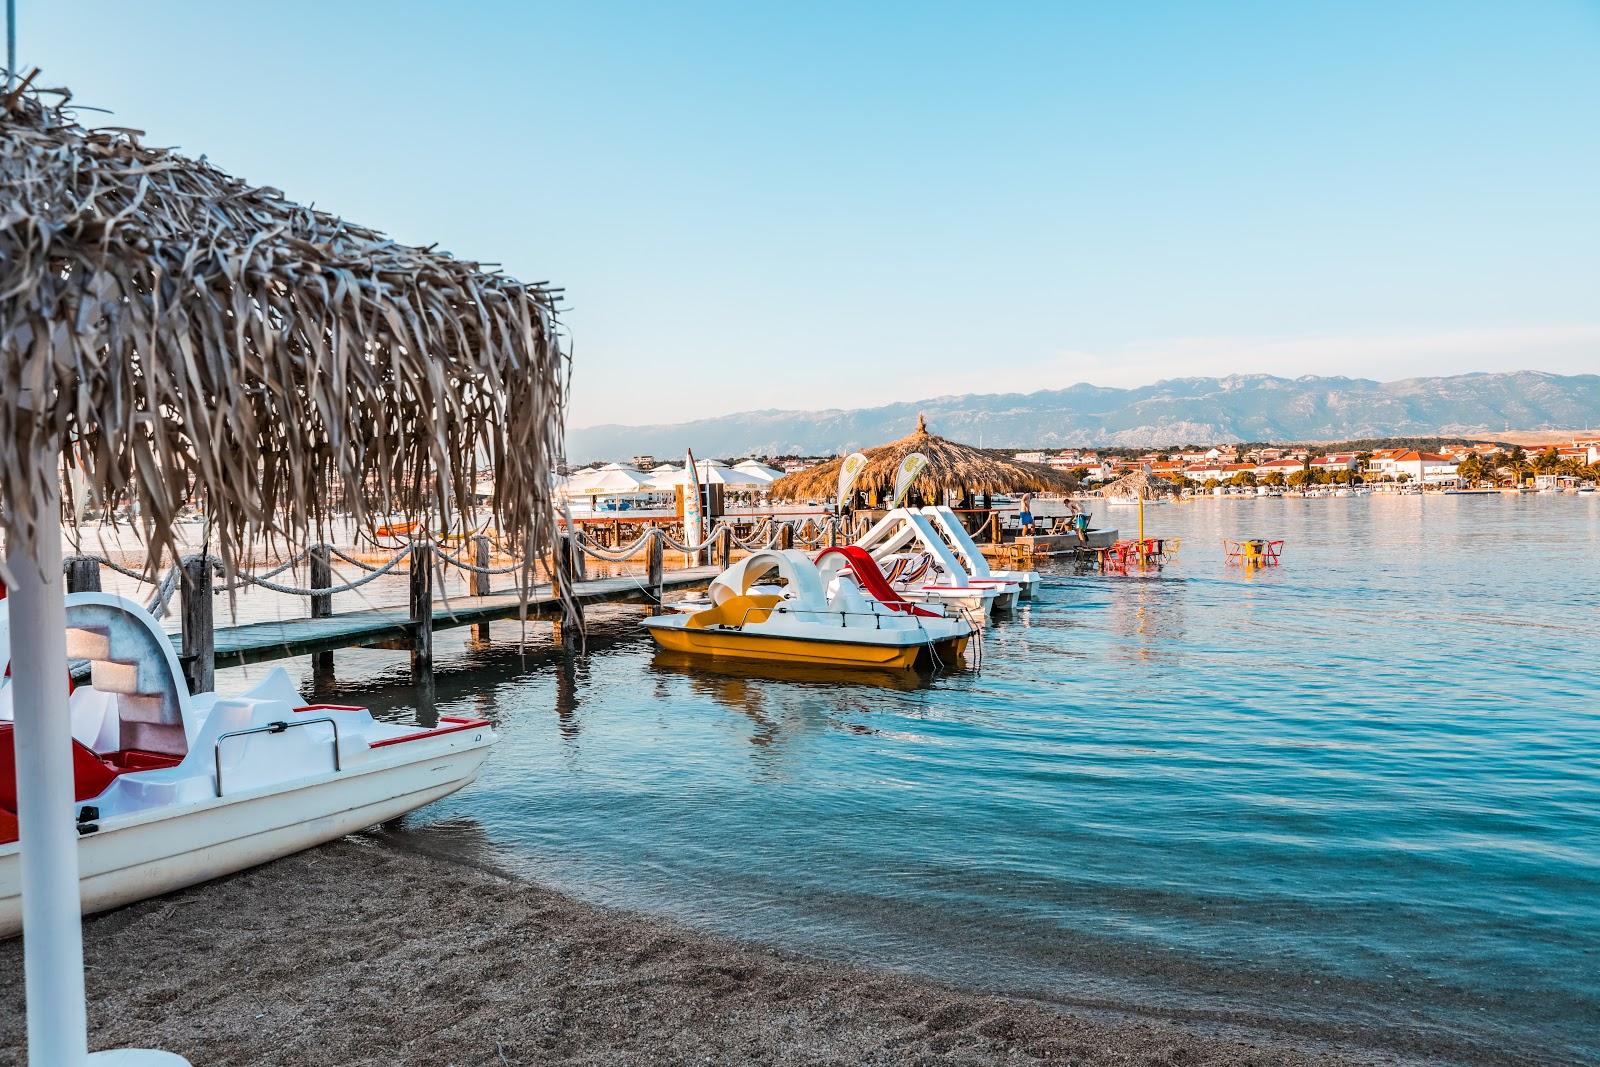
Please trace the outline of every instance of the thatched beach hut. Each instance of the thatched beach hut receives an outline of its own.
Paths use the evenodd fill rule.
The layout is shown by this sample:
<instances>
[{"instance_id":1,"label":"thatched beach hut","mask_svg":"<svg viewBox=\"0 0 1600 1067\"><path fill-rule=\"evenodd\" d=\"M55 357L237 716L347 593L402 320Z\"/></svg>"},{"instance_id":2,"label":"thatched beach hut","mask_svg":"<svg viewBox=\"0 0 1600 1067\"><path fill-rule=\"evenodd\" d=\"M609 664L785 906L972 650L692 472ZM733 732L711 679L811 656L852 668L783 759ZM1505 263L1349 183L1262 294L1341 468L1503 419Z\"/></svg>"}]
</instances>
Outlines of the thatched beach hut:
<instances>
[{"instance_id":1,"label":"thatched beach hut","mask_svg":"<svg viewBox=\"0 0 1600 1067\"><path fill-rule=\"evenodd\" d=\"M1091 495L1103 498L1123 498L1154 499L1178 494L1180 490L1173 482L1155 476L1141 468L1133 471L1099 487Z\"/></svg>"},{"instance_id":2,"label":"thatched beach hut","mask_svg":"<svg viewBox=\"0 0 1600 1067\"><path fill-rule=\"evenodd\" d=\"M966 498L989 494L1023 492L1070 492L1077 484L1071 476L1042 465L1012 461L985 450L949 440L929 432L924 418L920 414L914 432L890 443L864 451L868 462L856 484L857 490L875 494L879 500L890 495L901 460L915 451L924 454L930 461L912 485L926 496L949 493ZM824 500L835 496L842 458L784 476L771 484L771 497L786 500Z\"/></svg>"},{"instance_id":3,"label":"thatched beach hut","mask_svg":"<svg viewBox=\"0 0 1600 1067\"><path fill-rule=\"evenodd\" d=\"M209 516L209 541L230 567L269 538L304 542L321 526L336 500L360 522L375 513L403 511L439 527L470 509L481 456L496 473L490 506L503 538L530 559L552 544L551 473L561 453L564 358L557 341L554 292L288 201L277 190L249 186L205 162L142 144L135 130L83 128L60 91L40 92L24 83L0 99L0 521L4 525L14 700L30 1063L78 1067L87 1057L65 641L61 543L63 459L77 470L74 480L98 507L132 499L154 558L177 547L173 524L181 507L197 497Z\"/></svg>"}]
</instances>

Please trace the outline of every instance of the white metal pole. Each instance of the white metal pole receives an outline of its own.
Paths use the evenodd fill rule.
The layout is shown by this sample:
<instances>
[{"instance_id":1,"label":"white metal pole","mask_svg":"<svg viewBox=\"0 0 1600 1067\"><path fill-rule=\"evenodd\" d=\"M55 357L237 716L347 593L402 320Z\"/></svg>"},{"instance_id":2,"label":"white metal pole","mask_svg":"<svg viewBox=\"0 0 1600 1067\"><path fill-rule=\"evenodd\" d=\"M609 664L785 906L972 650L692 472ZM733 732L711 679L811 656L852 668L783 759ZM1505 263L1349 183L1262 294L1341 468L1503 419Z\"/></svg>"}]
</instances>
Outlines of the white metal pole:
<instances>
[{"instance_id":1,"label":"white metal pole","mask_svg":"<svg viewBox=\"0 0 1600 1067\"><path fill-rule=\"evenodd\" d=\"M29 545L9 530L7 560L13 580L8 590L21 868L28 1045L28 1062L36 1067L79 1067L87 1061L87 1034L71 733L66 686L67 668L60 536L53 517L59 507L59 487L40 509L39 544Z\"/></svg>"}]
</instances>

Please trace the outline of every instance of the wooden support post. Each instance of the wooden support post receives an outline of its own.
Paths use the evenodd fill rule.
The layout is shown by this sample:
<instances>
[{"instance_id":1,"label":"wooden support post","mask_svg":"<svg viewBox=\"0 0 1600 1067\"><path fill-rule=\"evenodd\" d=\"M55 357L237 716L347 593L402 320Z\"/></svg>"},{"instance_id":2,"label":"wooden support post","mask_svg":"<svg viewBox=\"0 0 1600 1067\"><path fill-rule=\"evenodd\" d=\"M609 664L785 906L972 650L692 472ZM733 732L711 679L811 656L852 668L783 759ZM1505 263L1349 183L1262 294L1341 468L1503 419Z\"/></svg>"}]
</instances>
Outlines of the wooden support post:
<instances>
[{"instance_id":1,"label":"wooden support post","mask_svg":"<svg viewBox=\"0 0 1600 1067\"><path fill-rule=\"evenodd\" d=\"M491 577L487 572L491 557L491 543L488 536L480 534L473 538L473 564L477 567L482 568L484 572L469 572L470 578L469 585L473 596L484 597L489 596L491 589L490 581ZM473 631L474 639L481 642L487 642L491 639L489 623L485 621L474 625Z\"/></svg>"},{"instance_id":2,"label":"wooden support post","mask_svg":"<svg viewBox=\"0 0 1600 1067\"><path fill-rule=\"evenodd\" d=\"M580 532L574 532L570 539L569 546L569 561L571 568L571 576L573 581L587 581L585 558Z\"/></svg>"},{"instance_id":3,"label":"wooden support post","mask_svg":"<svg viewBox=\"0 0 1600 1067\"><path fill-rule=\"evenodd\" d=\"M575 625L569 625L564 619L560 627L562 646L570 648L578 645L584 624L582 606L577 599L576 584L582 579L581 550L575 533L568 533L559 537L556 548L556 562L558 567L566 576L569 583L573 588L573 609Z\"/></svg>"},{"instance_id":4,"label":"wooden support post","mask_svg":"<svg viewBox=\"0 0 1600 1067\"><path fill-rule=\"evenodd\" d=\"M413 677L417 678L430 673L432 656L433 546L427 542L415 542L409 561L409 602L412 631L411 662Z\"/></svg>"},{"instance_id":5,"label":"wooden support post","mask_svg":"<svg viewBox=\"0 0 1600 1067\"><path fill-rule=\"evenodd\" d=\"M1000 520L998 511L990 511L989 516L991 527L991 539L992 543L997 545L1002 542L1002 534Z\"/></svg>"},{"instance_id":6,"label":"wooden support post","mask_svg":"<svg viewBox=\"0 0 1600 1067\"><path fill-rule=\"evenodd\" d=\"M648 573L647 582L653 601L651 605L651 615L659 615L662 610L661 604L664 593L664 558L665 540L664 533L659 529L652 529L647 548L648 554Z\"/></svg>"},{"instance_id":7,"label":"wooden support post","mask_svg":"<svg viewBox=\"0 0 1600 1067\"><path fill-rule=\"evenodd\" d=\"M328 589L333 585L331 563L331 549L326 543L318 543L308 549L310 587L314 589ZM332 649L317 651L313 657L313 670L314 684L320 689L325 688L322 683L332 681L333 653ZM312 594L310 598L310 618L328 618L332 616L332 592L319 594Z\"/></svg>"},{"instance_id":8,"label":"wooden support post","mask_svg":"<svg viewBox=\"0 0 1600 1067\"><path fill-rule=\"evenodd\" d=\"M309 564L310 586L314 589L328 589L332 587L331 552L327 544L315 544L309 550ZM328 618L332 616L332 592L319 594L313 593L310 598L310 618Z\"/></svg>"},{"instance_id":9,"label":"wooden support post","mask_svg":"<svg viewBox=\"0 0 1600 1067\"><path fill-rule=\"evenodd\" d=\"M81 559L73 559L66 564L66 584L68 593L101 591L100 565L93 560Z\"/></svg>"},{"instance_id":10,"label":"wooden support post","mask_svg":"<svg viewBox=\"0 0 1600 1067\"><path fill-rule=\"evenodd\" d=\"M491 555L490 539L484 535L478 535L472 539L474 544L474 565L486 572L489 566ZM472 595L481 597L490 595L490 574L469 571Z\"/></svg>"},{"instance_id":11,"label":"wooden support post","mask_svg":"<svg viewBox=\"0 0 1600 1067\"><path fill-rule=\"evenodd\" d=\"M183 562L180 575L181 620L182 630L180 663L190 692L196 694L211 692L215 689L214 624L210 558L201 557Z\"/></svg>"},{"instance_id":12,"label":"wooden support post","mask_svg":"<svg viewBox=\"0 0 1600 1067\"><path fill-rule=\"evenodd\" d=\"M782 522L779 527L778 533L777 548L781 550L788 550L794 547L795 528L791 522Z\"/></svg>"},{"instance_id":13,"label":"wooden support post","mask_svg":"<svg viewBox=\"0 0 1600 1067\"><path fill-rule=\"evenodd\" d=\"M837 547L838 543L839 527L843 520L842 517L836 516L830 518L828 525L828 543L829 547Z\"/></svg>"},{"instance_id":14,"label":"wooden support post","mask_svg":"<svg viewBox=\"0 0 1600 1067\"><path fill-rule=\"evenodd\" d=\"M717 561L720 568L725 569L729 566L732 546L732 529L725 525L719 530L717 553Z\"/></svg>"}]
</instances>

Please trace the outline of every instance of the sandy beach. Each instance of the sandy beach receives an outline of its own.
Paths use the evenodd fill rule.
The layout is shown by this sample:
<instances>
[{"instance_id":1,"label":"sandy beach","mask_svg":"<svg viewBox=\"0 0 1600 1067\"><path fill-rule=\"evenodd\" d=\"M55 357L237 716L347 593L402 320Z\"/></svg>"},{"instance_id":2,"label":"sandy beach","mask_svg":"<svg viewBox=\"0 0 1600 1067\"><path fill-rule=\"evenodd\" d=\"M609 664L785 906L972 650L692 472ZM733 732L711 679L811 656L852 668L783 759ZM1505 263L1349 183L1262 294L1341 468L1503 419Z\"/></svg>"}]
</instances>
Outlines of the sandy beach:
<instances>
[{"instance_id":1,"label":"sandy beach","mask_svg":"<svg viewBox=\"0 0 1600 1067\"><path fill-rule=\"evenodd\" d=\"M382 834L360 835L222 880L90 919L85 927L92 1048L149 1044L182 1053L198 1067L237 1065L474 1065L663 1063L858 1064L1298 1065L1365 1062L1270 1039L1204 1034L1167 1022L1118 1020L1067 1013L1033 1002L958 991L903 976L811 960L711 937L659 920L590 906L540 886L399 847ZM0 1063L21 1064L24 1035L21 942L0 943Z\"/></svg>"}]
</instances>

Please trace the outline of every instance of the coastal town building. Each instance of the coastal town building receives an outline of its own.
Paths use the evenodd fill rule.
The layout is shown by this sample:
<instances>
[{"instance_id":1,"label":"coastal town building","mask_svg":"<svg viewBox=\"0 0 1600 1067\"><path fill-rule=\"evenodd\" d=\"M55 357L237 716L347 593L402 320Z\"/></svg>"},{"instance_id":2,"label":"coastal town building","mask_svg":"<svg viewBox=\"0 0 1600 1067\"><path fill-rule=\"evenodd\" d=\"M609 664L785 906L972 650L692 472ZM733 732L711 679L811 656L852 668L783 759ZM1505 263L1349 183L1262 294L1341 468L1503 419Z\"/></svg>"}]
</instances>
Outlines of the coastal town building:
<instances>
[{"instance_id":1,"label":"coastal town building","mask_svg":"<svg viewBox=\"0 0 1600 1067\"><path fill-rule=\"evenodd\" d=\"M1254 469L1258 478L1274 474L1279 474L1286 478L1290 474L1305 469L1305 464L1303 460L1295 458L1285 457L1274 458L1264 462L1258 462Z\"/></svg>"},{"instance_id":2,"label":"coastal town building","mask_svg":"<svg viewBox=\"0 0 1600 1067\"><path fill-rule=\"evenodd\" d=\"M1353 452L1343 452L1323 455L1310 462L1310 468L1315 471L1325 473L1330 475L1338 471L1355 472L1359 467L1359 459L1357 454Z\"/></svg>"},{"instance_id":3,"label":"coastal town building","mask_svg":"<svg viewBox=\"0 0 1600 1067\"><path fill-rule=\"evenodd\" d=\"M1587 465L1600 464L1600 434L1587 434L1574 437L1571 447L1572 457Z\"/></svg>"},{"instance_id":4,"label":"coastal town building","mask_svg":"<svg viewBox=\"0 0 1600 1067\"><path fill-rule=\"evenodd\" d=\"M1450 457L1442 454L1406 450L1386 461L1388 475L1397 479L1403 474L1412 483L1433 484L1455 484L1458 476L1458 463Z\"/></svg>"}]
</instances>

